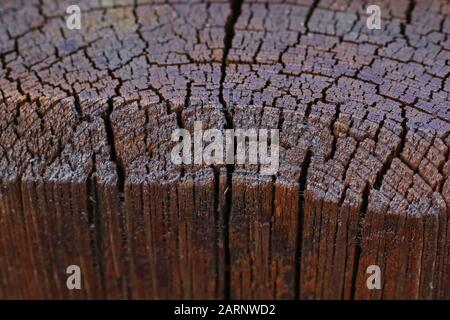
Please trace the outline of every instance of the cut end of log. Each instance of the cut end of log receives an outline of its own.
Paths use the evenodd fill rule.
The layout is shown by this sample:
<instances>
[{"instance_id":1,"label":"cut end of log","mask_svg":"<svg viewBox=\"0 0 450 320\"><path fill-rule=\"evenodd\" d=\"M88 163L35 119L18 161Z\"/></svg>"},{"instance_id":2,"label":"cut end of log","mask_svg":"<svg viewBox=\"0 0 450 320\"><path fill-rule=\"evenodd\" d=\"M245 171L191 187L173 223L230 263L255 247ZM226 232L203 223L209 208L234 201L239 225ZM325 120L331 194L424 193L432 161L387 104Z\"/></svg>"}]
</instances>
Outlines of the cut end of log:
<instances>
[{"instance_id":1,"label":"cut end of log","mask_svg":"<svg viewBox=\"0 0 450 320\"><path fill-rule=\"evenodd\" d=\"M107 2L80 0L81 29L67 29L67 1L30 1L6 0L0 7L0 299L110 298L157 299L450 299L450 79L450 6L446 0L380 2L381 29L369 29L364 1L167 1L124 0ZM170 156L176 144L171 137L175 130L187 130L194 144L195 125L201 121L202 130L215 129L226 137L227 130L279 130L279 157L275 175L263 175L261 164L205 163L175 164ZM83 278L81 290L68 290L66 268L71 265L79 265ZM381 269L381 288L372 290L367 286L370 265Z\"/></svg>"}]
</instances>

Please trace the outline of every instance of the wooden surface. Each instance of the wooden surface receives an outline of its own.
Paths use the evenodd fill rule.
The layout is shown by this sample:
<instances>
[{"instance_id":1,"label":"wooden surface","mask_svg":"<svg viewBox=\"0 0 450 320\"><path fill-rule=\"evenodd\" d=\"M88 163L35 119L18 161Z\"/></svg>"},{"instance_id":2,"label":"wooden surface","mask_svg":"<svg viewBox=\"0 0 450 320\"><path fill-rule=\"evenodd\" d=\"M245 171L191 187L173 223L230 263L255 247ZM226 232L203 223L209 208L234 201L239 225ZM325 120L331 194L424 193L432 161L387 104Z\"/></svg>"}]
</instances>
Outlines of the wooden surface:
<instances>
[{"instance_id":1,"label":"wooden surface","mask_svg":"<svg viewBox=\"0 0 450 320\"><path fill-rule=\"evenodd\" d=\"M366 27L365 2L340 0L257 1L171 1L121 0L109 2L80 0L82 30L69 30L65 24L67 1L2 0L0 10L0 298L112 298L355 299L450 299L450 135L450 4L446 1L372 1L381 7L382 30L370 30ZM258 166L240 165L214 166L175 166L170 160L172 130L179 128L193 130L194 120L201 120L206 128L280 128L280 168L276 177L260 175ZM66 289L66 267L73 264L82 267L82 291ZM380 265L382 290L367 290L367 266Z\"/></svg>"}]
</instances>

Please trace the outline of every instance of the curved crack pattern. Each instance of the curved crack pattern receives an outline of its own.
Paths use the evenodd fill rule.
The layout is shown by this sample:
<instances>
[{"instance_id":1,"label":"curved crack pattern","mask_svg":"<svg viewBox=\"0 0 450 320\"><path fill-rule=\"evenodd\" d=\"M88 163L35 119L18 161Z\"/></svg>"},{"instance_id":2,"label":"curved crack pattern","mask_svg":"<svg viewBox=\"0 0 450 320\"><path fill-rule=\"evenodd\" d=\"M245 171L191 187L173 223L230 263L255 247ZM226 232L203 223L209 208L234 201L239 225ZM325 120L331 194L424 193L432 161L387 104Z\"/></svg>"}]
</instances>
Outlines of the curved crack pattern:
<instances>
[{"instance_id":1,"label":"curved crack pattern","mask_svg":"<svg viewBox=\"0 0 450 320\"><path fill-rule=\"evenodd\" d=\"M67 212L54 227L41 220L34 233L37 243L44 243L51 229L55 231L54 243L67 240L74 253L95 240L95 253L83 257L92 285L88 293L111 291L113 297L193 297L260 298L378 298L379 294L363 292L365 265L379 262L384 272L390 272L384 297L445 297L446 270L449 193L450 70L449 9L446 1L381 1L383 30L368 30L365 26L365 9L362 1L226 1L164 2L125 0L106 7L91 1L81 1L82 31L65 29L65 1L8 1L0 10L0 181L11 189L30 193L31 197L22 196L20 212L30 211L35 217L53 212ZM269 179L259 175L259 166L175 166L170 160L172 131L179 128L193 132L195 121L202 121L205 128L277 128L281 130L280 171ZM70 212L81 219L73 225L90 234L79 245L71 242L64 224ZM412 276L421 284L414 288L392 282ZM92 280L99 269L114 280L108 284ZM58 280L48 280L48 290L58 292ZM46 255L31 261L24 261L27 266L45 261ZM396 260L409 264L407 269L396 268ZM13 209L3 200L2 214ZM43 204L54 201L63 205L48 208ZM398 245L391 251L388 240ZM407 249L417 244L418 253ZM147 274L140 282L136 274ZM62 259L69 264L70 254ZM49 249L60 252L57 245Z\"/></svg>"}]
</instances>

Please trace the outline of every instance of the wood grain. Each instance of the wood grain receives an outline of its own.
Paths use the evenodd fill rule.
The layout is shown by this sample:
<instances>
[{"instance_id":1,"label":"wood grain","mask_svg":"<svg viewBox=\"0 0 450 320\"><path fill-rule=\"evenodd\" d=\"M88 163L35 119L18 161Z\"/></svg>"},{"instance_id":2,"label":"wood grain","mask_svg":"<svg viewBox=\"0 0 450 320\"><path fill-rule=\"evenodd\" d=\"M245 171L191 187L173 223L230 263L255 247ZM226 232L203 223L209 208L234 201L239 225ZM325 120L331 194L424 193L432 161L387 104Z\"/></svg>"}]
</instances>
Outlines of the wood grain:
<instances>
[{"instance_id":1,"label":"wood grain","mask_svg":"<svg viewBox=\"0 0 450 320\"><path fill-rule=\"evenodd\" d=\"M70 31L65 25L67 1L39 0L5 0L0 5L0 299L80 299L85 298L136 299L450 299L450 134L450 6L446 0L378 1L382 14L382 30L369 30L366 26L365 2L357 0L239 1L158 1L154 0L80 1L82 29ZM194 121L202 121L204 129L280 129L280 167L276 176L263 176L258 165L174 165L170 159L173 129L194 130ZM82 267L83 290L66 289L66 267L72 264ZM366 268L378 264L382 273L382 290L368 290Z\"/></svg>"}]
</instances>

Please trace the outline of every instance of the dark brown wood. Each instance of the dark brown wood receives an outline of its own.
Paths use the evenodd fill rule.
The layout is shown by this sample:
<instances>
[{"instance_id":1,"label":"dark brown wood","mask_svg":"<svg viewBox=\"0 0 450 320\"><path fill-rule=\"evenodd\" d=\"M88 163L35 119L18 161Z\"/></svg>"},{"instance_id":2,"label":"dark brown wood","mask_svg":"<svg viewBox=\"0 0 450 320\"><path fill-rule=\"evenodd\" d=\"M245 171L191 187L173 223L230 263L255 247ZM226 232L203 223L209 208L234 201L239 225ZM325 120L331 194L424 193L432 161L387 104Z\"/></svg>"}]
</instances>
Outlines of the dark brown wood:
<instances>
[{"instance_id":1,"label":"dark brown wood","mask_svg":"<svg viewBox=\"0 0 450 320\"><path fill-rule=\"evenodd\" d=\"M68 1L6 0L0 6L0 299L110 298L190 299L450 299L450 79L450 6L446 0L381 1L382 30L369 30L366 26L366 3L358 0L240 1L168 1L124 0L107 2L80 0L82 29L68 30L65 20ZM195 121L202 121L204 129L280 129L280 166L276 176L263 176L258 165L174 165L170 159L173 129L186 129L193 133ZM82 290L66 289L66 267L73 264L82 267ZM377 264L381 270L382 290L367 289L368 266Z\"/></svg>"}]
</instances>

